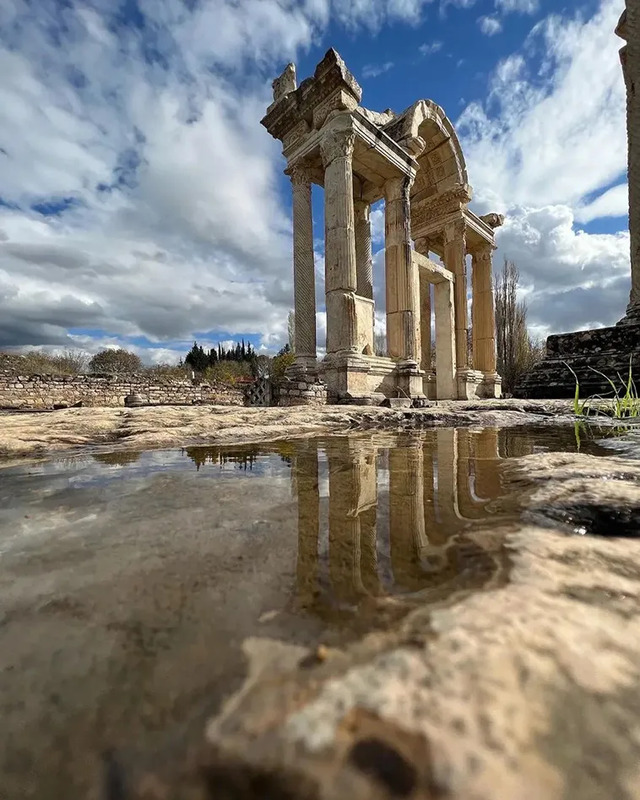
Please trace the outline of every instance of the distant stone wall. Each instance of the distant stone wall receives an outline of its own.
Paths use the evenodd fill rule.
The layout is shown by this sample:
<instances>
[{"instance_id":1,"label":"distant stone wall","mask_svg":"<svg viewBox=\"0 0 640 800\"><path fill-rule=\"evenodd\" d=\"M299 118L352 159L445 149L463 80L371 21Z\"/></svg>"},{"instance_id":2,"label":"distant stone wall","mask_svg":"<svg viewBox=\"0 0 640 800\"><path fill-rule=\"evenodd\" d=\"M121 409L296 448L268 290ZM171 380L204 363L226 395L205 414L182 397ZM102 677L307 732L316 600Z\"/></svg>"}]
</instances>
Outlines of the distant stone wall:
<instances>
[{"instance_id":1,"label":"distant stone wall","mask_svg":"<svg viewBox=\"0 0 640 800\"><path fill-rule=\"evenodd\" d=\"M519 380L513 394L518 398L541 399L572 398L575 392L575 379L571 370L577 375L582 399L594 394L611 395L612 389L604 375L612 379L618 388L627 380L631 360L632 372L637 387L640 383L640 325L629 324L549 336L547 340L545 358Z\"/></svg>"},{"instance_id":2,"label":"distant stone wall","mask_svg":"<svg viewBox=\"0 0 640 800\"><path fill-rule=\"evenodd\" d=\"M243 405L244 399L242 391L221 385L195 384L188 380L170 380L166 381L152 380L144 375L117 376L113 375L83 375L73 376L39 375L20 376L9 372L0 372L0 409L29 409L67 407L80 404L84 406L125 406L125 396L137 395L143 405L191 405L196 404Z\"/></svg>"},{"instance_id":3,"label":"distant stone wall","mask_svg":"<svg viewBox=\"0 0 640 800\"><path fill-rule=\"evenodd\" d=\"M298 406L302 405L313 406L327 405L327 389L325 384L318 382L295 378L297 379L283 379L274 389L274 404L281 406Z\"/></svg>"}]
</instances>

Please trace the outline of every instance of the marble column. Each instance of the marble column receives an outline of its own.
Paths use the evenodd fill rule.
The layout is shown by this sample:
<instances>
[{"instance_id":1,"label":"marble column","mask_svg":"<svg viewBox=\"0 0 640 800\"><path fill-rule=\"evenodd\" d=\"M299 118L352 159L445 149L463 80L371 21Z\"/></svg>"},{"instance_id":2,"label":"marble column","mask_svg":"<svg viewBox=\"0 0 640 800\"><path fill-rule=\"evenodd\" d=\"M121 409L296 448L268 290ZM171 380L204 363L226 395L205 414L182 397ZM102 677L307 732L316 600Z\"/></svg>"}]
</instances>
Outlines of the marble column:
<instances>
[{"instance_id":1,"label":"marble column","mask_svg":"<svg viewBox=\"0 0 640 800\"><path fill-rule=\"evenodd\" d=\"M354 199L355 232L356 268L357 289L356 293L360 296L369 299L373 299L373 266L370 215L370 204L360 199Z\"/></svg>"},{"instance_id":2,"label":"marble column","mask_svg":"<svg viewBox=\"0 0 640 800\"><path fill-rule=\"evenodd\" d=\"M492 253L493 247L488 241L472 253L472 342L473 364L474 369L480 370L487 375L496 375L496 336L494 299L492 277Z\"/></svg>"},{"instance_id":3,"label":"marble column","mask_svg":"<svg viewBox=\"0 0 640 800\"><path fill-rule=\"evenodd\" d=\"M385 187L385 260L387 339L388 356L413 363L417 366L421 363L419 281L416 267L412 260L409 195L413 177L401 176L387 181Z\"/></svg>"},{"instance_id":4,"label":"marble column","mask_svg":"<svg viewBox=\"0 0 640 800\"><path fill-rule=\"evenodd\" d=\"M627 108L629 220L631 271L631 285L630 298L626 316L621 323L640 323L640 8L635 1L628 0L615 32L626 41L626 45L619 51L626 88Z\"/></svg>"},{"instance_id":5,"label":"marble column","mask_svg":"<svg viewBox=\"0 0 640 800\"><path fill-rule=\"evenodd\" d=\"M467 288L466 259L466 247L465 222L461 220L445 227L444 234L444 263L446 268L455 275L454 294L455 329L456 343L456 364L458 370L469 369L468 348L467 342L468 330Z\"/></svg>"},{"instance_id":6,"label":"marble column","mask_svg":"<svg viewBox=\"0 0 640 800\"><path fill-rule=\"evenodd\" d=\"M357 286L352 160L355 136L349 129L330 129L325 132L320 145L324 168L325 216L325 281L327 324L327 354L344 351L357 352L357 332L355 298Z\"/></svg>"},{"instance_id":7,"label":"marble column","mask_svg":"<svg viewBox=\"0 0 640 800\"><path fill-rule=\"evenodd\" d=\"M295 338L295 348L296 362L304 366L315 367L316 353L316 318L315 275L313 241L313 228L310 178L305 169L299 166L293 166L286 171L290 177L292 185L294 276Z\"/></svg>"},{"instance_id":8,"label":"marble column","mask_svg":"<svg viewBox=\"0 0 640 800\"><path fill-rule=\"evenodd\" d=\"M425 270L419 270L420 319L421 369L427 372L431 372L431 349L432 345L431 332L431 314L432 310L431 297L431 283L428 275ZM415 245L416 251L427 257L429 253L428 240L423 238L416 240Z\"/></svg>"}]
</instances>

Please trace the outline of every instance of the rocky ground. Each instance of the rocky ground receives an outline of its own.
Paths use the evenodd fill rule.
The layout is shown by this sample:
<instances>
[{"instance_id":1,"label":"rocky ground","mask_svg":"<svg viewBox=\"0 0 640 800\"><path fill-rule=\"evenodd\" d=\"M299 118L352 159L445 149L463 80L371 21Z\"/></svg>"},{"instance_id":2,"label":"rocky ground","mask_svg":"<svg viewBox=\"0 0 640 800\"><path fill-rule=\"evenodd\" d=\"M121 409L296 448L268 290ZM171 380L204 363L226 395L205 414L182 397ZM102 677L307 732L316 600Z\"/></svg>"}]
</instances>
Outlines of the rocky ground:
<instances>
[{"instance_id":1,"label":"rocky ground","mask_svg":"<svg viewBox=\"0 0 640 800\"><path fill-rule=\"evenodd\" d=\"M523 522L506 537L511 566L507 585L455 598L455 602L413 610L387 632L375 632L344 648L326 648L320 640L310 650L272 638L247 638L243 645L248 677L203 731L201 748L178 759L184 766L145 764L124 775L117 763L108 762L103 792L106 799L185 800L373 800L385 798L480 800L640 800L640 537L640 459L630 457L538 452L509 462L504 477L507 487L519 494ZM568 402L504 401L481 403L444 403L417 411L347 407L283 409L206 408L77 409L45 414L0 415L0 453L6 457L35 456L67 448L94 447L141 449L179 445L279 438L358 428L522 424L543 419L553 424L572 421ZM638 456L634 445L626 445L629 456Z\"/></svg>"},{"instance_id":2,"label":"rocky ground","mask_svg":"<svg viewBox=\"0 0 640 800\"><path fill-rule=\"evenodd\" d=\"M217 407L206 406L190 407L165 406L132 409L112 408L82 408L33 413L0 412L0 457L44 455L65 449L107 445L111 448L145 449L198 444L263 440L361 428L387 427L393 429L438 425L503 425L523 424L544 419L555 422L568 420L569 401L498 400L477 402L443 401L423 409L391 409L375 407L345 406L273 408Z\"/></svg>"},{"instance_id":3,"label":"rocky ground","mask_svg":"<svg viewBox=\"0 0 640 800\"><path fill-rule=\"evenodd\" d=\"M392 798L474 800L619 800L640 798L640 540L617 535L640 531L640 462L563 454L539 454L514 461L508 481L521 489L525 524L507 539L512 563L508 585L441 607L413 611L392 632L372 634L346 650L319 648L311 652L262 638L244 642L250 677L207 728L201 751L185 758L185 771L178 776L155 769L137 776L129 796L140 798L176 798L230 800L328 800Z\"/></svg>"}]
</instances>

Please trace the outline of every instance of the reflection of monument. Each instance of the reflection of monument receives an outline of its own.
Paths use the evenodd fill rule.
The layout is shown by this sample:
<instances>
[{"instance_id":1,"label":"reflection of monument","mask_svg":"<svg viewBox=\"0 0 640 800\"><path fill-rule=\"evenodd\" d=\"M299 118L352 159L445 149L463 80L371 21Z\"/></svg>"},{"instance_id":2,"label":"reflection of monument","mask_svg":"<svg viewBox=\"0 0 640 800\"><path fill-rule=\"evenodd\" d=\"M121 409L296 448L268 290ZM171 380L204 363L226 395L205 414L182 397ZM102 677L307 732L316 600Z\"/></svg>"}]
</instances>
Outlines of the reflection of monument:
<instances>
[{"instance_id":1,"label":"reflection of monument","mask_svg":"<svg viewBox=\"0 0 640 800\"><path fill-rule=\"evenodd\" d=\"M304 606L315 608L354 606L364 597L462 588L484 584L501 568L499 557L491 551L490 536L486 550L476 534L481 521L489 519L488 503L501 496L499 438L512 436L512 432L484 428L481 432L443 428L409 439L395 438L337 437L326 440L328 479L328 554L320 554L322 465L316 440L299 442L292 462L298 506L297 596ZM329 587L322 585L322 560L326 556Z\"/></svg>"},{"instance_id":2,"label":"reflection of monument","mask_svg":"<svg viewBox=\"0 0 640 800\"><path fill-rule=\"evenodd\" d=\"M637 384L640 373L640 94L637 89L640 78L640 8L637 0L628 0L626 9L621 17L615 32L627 42L619 51L626 88L627 102L629 215L631 278L630 298L625 315L616 326L551 336L547 339L546 356L518 385L514 394L519 397L542 398L572 397L575 389L575 380L565 365L569 364L578 376L582 395L595 394L610 394L611 387L602 375L598 375L593 369L599 370L616 382L618 373L627 380L631 359L634 378Z\"/></svg>"},{"instance_id":3,"label":"reflection of monument","mask_svg":"<svg viewBox=\"0 0 640 800\"><path fill-rule=\"evenodd\" d=\"M360 106L362 90L335 50L329 50L311 77L297 85L295 68L291 63L273 83L273 101L261 123L282 143L293 191L293 231L296 364L290 375L312 379L319 375L326 383L330 399L361 399L386 396L461 398L499 396L501 383L496 371L495 327L491 271L494 229L504 221L497 213L479 217L468 209L471 196L464 159L455 130L441 108L429 100L419 100L399 116L388 110L379 114ZM374 306L370 212L372 203L385 199L385 269L387 356L374 356ZM317 364L316 309L311 184L324 187L325 213L325 300L327 319L326 359ZM472 300L473 334L471 359L468 351L467 256L472 256ZM436 338L436 370L431 369L432 283ZM429 259L429 253L438 254L445 267Z\"/></svg>"}]
</instances>

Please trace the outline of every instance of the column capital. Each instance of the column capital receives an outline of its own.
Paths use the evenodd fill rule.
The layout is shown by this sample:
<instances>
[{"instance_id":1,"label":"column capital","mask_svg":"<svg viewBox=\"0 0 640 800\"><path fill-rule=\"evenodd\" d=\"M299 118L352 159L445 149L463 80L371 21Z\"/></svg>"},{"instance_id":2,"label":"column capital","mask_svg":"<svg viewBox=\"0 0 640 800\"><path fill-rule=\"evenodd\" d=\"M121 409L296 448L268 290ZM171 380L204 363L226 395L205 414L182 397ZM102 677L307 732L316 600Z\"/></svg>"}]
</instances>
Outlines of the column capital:
<instances>
[{"instance_id":1,"label":"column capital","mask_svg":"<svg viewBox=\"0 0 640 800\"><path fill-rule=\"evenodd\" d=\"M427 257L429 252L431 251L431 240L426 237L420 237L415 239L414 243L415 245L415 250L419 253Z\"/></svg>"},{"instance_id":2,"label":"column capital","mask_svg":"<svg viewBox=\"0 0 640 800\"><path fill-rule=\"evenodd\" d=\"M445 244L447 244L458 239L464 239L466 236L466 224L465 220L461 218L446 225L443 230Z\"/></svg>"},{"instance_id":3,"label":"column capital","mask_svg":"<svg viewBox=\"0 0 640 800\"><path fill-rule=\"evenodd\" d=\"M370 219L370 205L367 201L356 198L354 200L354 209L355 217L367 221Z\"/></svg>"},{"instance_id":4,"label":"column capital","mask_svg":"<svg viewBox=\"0 0 640 800\"><path fill-rule=\"evenodd\" d=\"M299 164L295 164L284 169L285 174L289 176L293 186L306 186L311 184L311 178L307 168L304 166Z\"/></svg>"},{"instance_id":5,"label":"column capital","mask_svg":"<svg viewBox=\"0 0 640 800\"><path fill-rule=\"evenodd\" d=\"M475 261L490 261L492 258L492 252L496 249L496 245L488 241L484 240L479 244L477 244L469 253Z\"/></svg>"},{"instance_id":6,"label":"column capital","mask_svg":"<svg viewBox=\"0 0 640 800\"><path fill-rule=\"evenodd\" d=\"M410 175L403 175L387 179L384 185L385 200L390 201L408 198L409 193L415 179L415 174Z\"/></svg>"},{"instance_id":7,"label":"column capital","mask_svg":"<svg viewBox=\"0 0 640 800\"><path fill-rule=\"evenodd\" d=\"M325 168L338 158L345 158L349 159L352 157L355 143L355 134L350 130L329 129L324 134L320 143L320 148L322 161Z\"/></svg>"}]
</instances>

